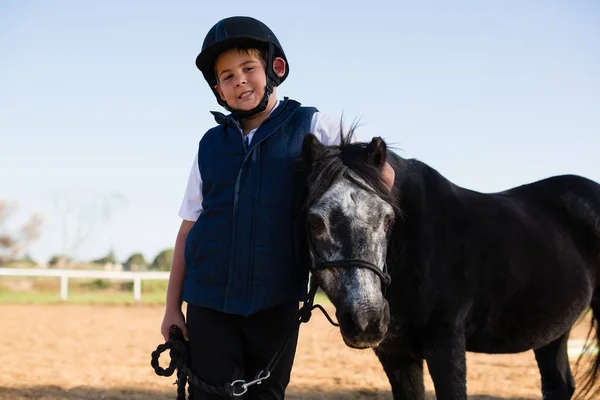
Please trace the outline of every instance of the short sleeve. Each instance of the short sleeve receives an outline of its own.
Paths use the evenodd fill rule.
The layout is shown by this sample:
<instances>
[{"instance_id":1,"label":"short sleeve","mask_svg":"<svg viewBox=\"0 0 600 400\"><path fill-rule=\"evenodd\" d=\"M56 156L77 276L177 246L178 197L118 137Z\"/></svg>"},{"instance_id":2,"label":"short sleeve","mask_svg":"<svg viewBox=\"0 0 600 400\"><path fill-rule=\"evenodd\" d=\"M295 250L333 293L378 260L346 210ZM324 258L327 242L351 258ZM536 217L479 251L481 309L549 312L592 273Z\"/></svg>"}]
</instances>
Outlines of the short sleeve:
<instances>
[{"instance_id":1,"label":"short sleeve","mask_svg":"<svg viewBox=\"0 0 600 400\"><path fill-rule=\"evenodd\" d=\"M312 120L311 131L323 144L328 146L333 145L339 145L341 141L341 120L330 116L321 112L315 112ZM351 141L355 142L355 137L353 137Z\"/></svg>"},{"instance_id":2,"label":"short sleeve","mask_svg":"<svg viewBox=\"0 0 600 400\"><path fill-rule=\"evenodd\" d=\"M193 164L192 164L189 175L186 190L180 208L179 215L182 219L195 222L203 210L202 205L203 198L202 195L202 186L201 175L199 170L198 155L196 152Z\"/></svg>"}]
</instances>

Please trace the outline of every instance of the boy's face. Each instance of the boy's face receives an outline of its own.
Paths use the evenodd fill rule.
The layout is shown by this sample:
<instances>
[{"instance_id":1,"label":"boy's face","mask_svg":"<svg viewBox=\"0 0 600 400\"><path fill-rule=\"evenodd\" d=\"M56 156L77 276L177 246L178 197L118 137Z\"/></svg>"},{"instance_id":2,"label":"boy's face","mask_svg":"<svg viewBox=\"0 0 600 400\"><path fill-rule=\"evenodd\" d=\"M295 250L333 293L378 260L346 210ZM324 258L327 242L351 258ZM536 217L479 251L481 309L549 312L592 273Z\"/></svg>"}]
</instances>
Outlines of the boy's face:
<instances>
[{"instance_id":1,"label":"boy's face","mask_svg":"<svg viewBox=\"0 0 600 400\"><path fill-rule=\"evenodd\" d=\"M238 49L230 49L220 54L215 63L215 71L218 79L218 83L215 87L222 100L226 102L229 107L240 110L250 110L257 106L264 98L266 82L265 63L262 59L250 52L241 51ZM274 67L276 74L283 76L285 69L285 62L281 58L275 60Z\"/></svg>"}]
</instances>

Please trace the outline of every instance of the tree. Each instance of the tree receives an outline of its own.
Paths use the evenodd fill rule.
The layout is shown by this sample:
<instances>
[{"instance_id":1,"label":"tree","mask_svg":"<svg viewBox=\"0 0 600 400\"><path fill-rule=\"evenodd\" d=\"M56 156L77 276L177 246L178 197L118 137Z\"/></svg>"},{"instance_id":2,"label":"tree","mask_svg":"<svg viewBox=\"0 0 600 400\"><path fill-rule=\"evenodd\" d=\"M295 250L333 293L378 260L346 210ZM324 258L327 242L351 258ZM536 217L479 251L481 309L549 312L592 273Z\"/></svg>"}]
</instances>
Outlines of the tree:
<instances>
[{"instance_id":1,"label":"tree","mask_svg":"<svg viewBox=\"0 0 600 400\"><path fill-rule=\"evenodd\" d=\"M101 225L108 223L117 209L124 207L127 203L126 197L117 192L113 191L106 193L97 192L96 190L82 187L76 187L69 190L61 190L55 197L55 212L62 217L62 226L63 246L62 253L72 259L76 259L80 249L86 242L90 240L99 229Z\"/></svg>"},{"instance_id":2,"label":"tree","mask_svg":"<svg viewBox=\"0 0 600 400\"><path fill-rule=\"evenodd\" d=\"M173 257L173 248L169 249L166 249L160 252L155 258L150 266L151 271L152 270L165 271L169 271L170 269Z\"/></svg>"},{"instance_id":3,"label":"tree","mask_svg":"<svg viewBox=\"0 0 600 400\"><path fill-rule=\"evenodd\" d=\"M48 264L48 266L54 268L65 268L69 266L72 262L74 260L72 260L68 257L64 255L54 255L49 259Z\"/></svg>"},{"instance_id":4,"label":"tree","mask_svg":"<svg viewBox=\"0 0 600 400\"><path fill-rule=\"evenodd\" d=\"M38 239L41 233L42 217L37 213L33 213L26 222L22 225L20 229L13 230L8 226L7 221L16 208L16 204L11 204L6 200L0 200L0 266L5 264L10 261L16 259L24 253L34 240Z\"/></svg>"},{"instance_id":5,"label":"tree","mask_svg":"<svg viewBox=\"0 0 600 400\"><path fill-rule=\"evenodd\" d=\"M126 270L133 271L137 271L146 269L148 267L148 263L142 253L134 253L128 258L124 264L124 269Z\"/></svg>"},{"instance_id":6,"label":"tree","mask_svg":"<svg viewBox=\"0 0 600 400\"><path fill-rule=\"evenodd\" d=\"M116 258L114 250L111 249L108 253L108 254L101 258L91 261L95 264L99 264L103 265L107 263L115 264L116 262Z\"/></svg>"}]
</instances>

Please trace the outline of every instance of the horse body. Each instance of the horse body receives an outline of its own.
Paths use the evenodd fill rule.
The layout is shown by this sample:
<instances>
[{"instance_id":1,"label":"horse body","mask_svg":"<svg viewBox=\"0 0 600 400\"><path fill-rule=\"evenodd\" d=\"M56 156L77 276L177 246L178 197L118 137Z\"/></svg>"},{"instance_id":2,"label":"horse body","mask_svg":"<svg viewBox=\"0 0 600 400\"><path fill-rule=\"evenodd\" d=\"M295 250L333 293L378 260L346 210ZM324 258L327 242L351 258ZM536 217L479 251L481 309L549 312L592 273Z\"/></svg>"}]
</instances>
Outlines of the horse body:
<instances>
[{"instance_id":1,"label":"horse body","mask_svg":"<svg viewBox=\"0 0 600 400\"><path fill-rule=\"evenodd\" d=\"M435 309L435 319L454 324L459 317L464 319L467 351L490 353L515 353L539 347L552 341L569 329L590 303L596 284L596 277L600 262L600 236L583 220L570 213L569 199L577 198L584 204L600 204L600 186L583 178L573 176L555 177L499 193L484 194L461 188L449 182L435 171L415 160L404 160L410 167L398 159L393 165L399 178L396 183L400 193L420 193L399 203L407 218L391 241L404 255L401 264L390 260L392 284L388 298L393 316L404 324L412 324L393 306L399 301L418 311L411 327L416 330L426 329L430 319L422 320ZM429 275L417 277L420 282L429 282L430 291L419 295L426 298L421 304L429 305L430 310L422 309L411 301L415 294L394 297L406 289L404 273L413 274L415 269ZM596 237L596 245L583 250L578 239L586 235L591 244ZM589 195L574 195L582 189L588 189Z\"/></svg>"},{"instance_id":2,"label":"horse body","mask_svg":"<svg viewBox=\"0 0 600 400\"><path fill-rule=\"evenodd\" d=\"M589 306L593 312L593 322L597 326L600 315L600 285L597 278L600 267L600 185L585 178L569 175L553 177L497 193L481 193L459 187L422 162L404 159L389 151L380 139L364 145L344 143L332 152L308 138L305 142L304 159L309 169L309 216L316 209L324 227L308 238L315 242L312 249L328 259L361 258L375 265L384 256L392 281L384 296L378 278L368 271L354 268L338 268L315 272L316 279L335 305L343 337L353 347L373 347L391 383L394 399L424 399L423 361L427 362L438 399L466 399L466 351L489 353L513 353L534 350L542 378L542 392L545 399L570 399L576 389L567 354L567 340L571 327ZM396 222L385 236L380 220L372 215L385 215L381 199L385 198L372 173L387 160L396 173L393 199L385 200L397 209ZM595 358L583 394L589 394L599 370L600 358ZM321 162L339 170L324 177ZM386 240L387 248L380 250L370 242ZM356 186L356 180L372 188L372 192ZM370 217L360 217L359 209L370 210ZM339 223L345 216L360 223ZM343 194L363 190L362 197ZM355 201L339 201L344 196ZM326 187L314 188L318 182ZM336 223L329 216L336 214ZM373 288L379 288L379 298ZM337 159L344 167L331 160ZM333 192L326 189L337 186Z\"/></svg>"}]
</instances>

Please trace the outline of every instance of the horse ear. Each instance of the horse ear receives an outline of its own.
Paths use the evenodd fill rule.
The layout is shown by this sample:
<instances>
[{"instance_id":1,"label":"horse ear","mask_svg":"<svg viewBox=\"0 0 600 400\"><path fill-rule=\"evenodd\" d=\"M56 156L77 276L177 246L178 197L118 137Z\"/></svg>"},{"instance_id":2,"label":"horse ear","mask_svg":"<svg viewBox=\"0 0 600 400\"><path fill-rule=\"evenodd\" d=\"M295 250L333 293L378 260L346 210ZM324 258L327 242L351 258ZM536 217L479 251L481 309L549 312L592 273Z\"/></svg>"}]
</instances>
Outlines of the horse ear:
<instances>
[{"instance_id":1,"label":"horse ear","mask_svg":"<svg viewBox=\"0 0 600 400\"><path fill-rule=\"evenodd\" d=\"M383 166L386 161L387 155L387 146L384 140L380 137L374 137L370 143L367 146L365 150L365 155L367 162L372 164L379 168Z\"/></svg>"},{"instance_id":2,"label":"horse ear","mask_svg":"<svg viewBox=\"0 0 600 400\"><path fill-rule=\"evenodd\" d=\"M304 137L303 143L302 154L302 159L304 164L306 168L311 169L315 160L322 156L324 153L325 147L317 138L314 134L310 133Z\"/></svg>"}]
</instances>

